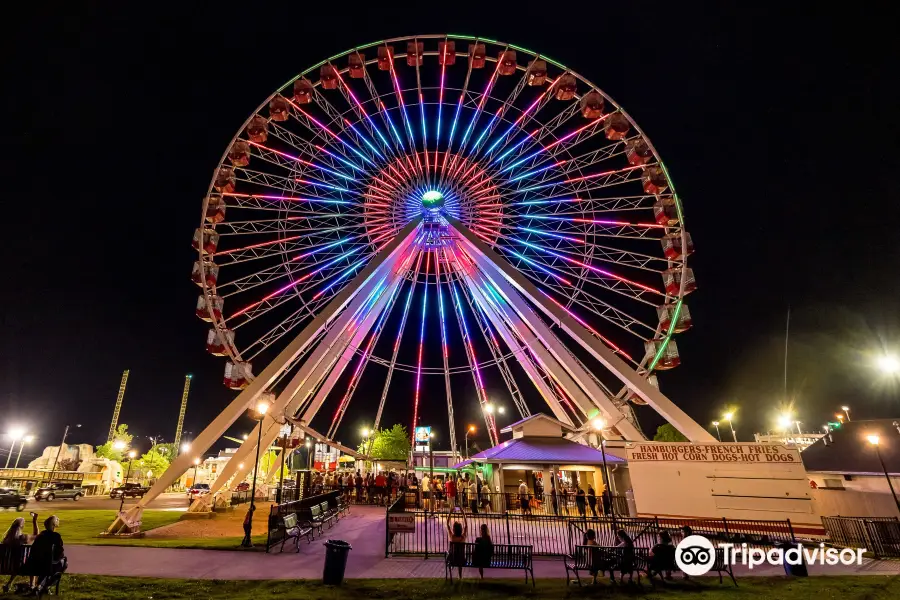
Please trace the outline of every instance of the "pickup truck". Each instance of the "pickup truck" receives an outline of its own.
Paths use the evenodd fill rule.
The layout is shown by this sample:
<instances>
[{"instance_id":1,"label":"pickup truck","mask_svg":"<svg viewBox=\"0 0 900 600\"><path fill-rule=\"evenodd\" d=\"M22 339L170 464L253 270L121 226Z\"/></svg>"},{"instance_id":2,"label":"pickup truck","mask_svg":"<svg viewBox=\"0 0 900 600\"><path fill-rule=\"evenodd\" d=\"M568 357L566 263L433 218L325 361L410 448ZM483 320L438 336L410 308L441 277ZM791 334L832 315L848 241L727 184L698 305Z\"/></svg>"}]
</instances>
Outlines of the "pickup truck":
<instances>
[{"instance_id":1,"label":"pickup truck","mask_svg":"<svg viewBox=\"0 0 900 600\"><path fill-rule=\"evenodd\" d=\"M74 484L52 484L52 485L39 488L35 491L34 496L36 501L44 500L51 501L58 499L70 499L77 501L84 497L85 493L83 488Z\"/></svg>"},{"instance_id":2,"label":"pickup truck","mask_svg":"<svg viewBox=\"0 0 900 600\"><path fill-rule=\"evenodd\" d=\"M149 491L149 488L143 487L138 483L126 483L110 491L110 498L133 497L143 497L146 492Z\"/></svg>"}]
</instances>

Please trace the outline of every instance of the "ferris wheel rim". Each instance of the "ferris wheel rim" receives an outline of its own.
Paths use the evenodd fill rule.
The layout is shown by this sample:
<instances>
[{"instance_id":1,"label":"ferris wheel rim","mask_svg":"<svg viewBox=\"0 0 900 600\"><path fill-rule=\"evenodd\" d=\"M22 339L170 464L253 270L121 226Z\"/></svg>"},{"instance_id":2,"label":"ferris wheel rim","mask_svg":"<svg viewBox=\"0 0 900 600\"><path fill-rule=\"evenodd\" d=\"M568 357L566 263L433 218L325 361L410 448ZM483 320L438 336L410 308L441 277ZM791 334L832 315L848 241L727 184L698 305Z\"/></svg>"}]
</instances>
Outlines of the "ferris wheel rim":
<instances>
[{"instance_id":1,"label":"ferris wheel rim","mask_svg":"<svg viewBox=\"0 0 900 600\"><path fill-rule=\"evenodd\" d=\"M633 131L647 144L657 166L664 172L668 187L668 194L674 201L677 212L682 245L687 245L686 230L681 199L676 190L674 182L665 163L650 138L631 115L609 94L584 76L561 63L544 55L520 46L484 37L453 34L425 34L397 37L371 42L345 50L313 65L291 78L272 93L251 113L228 143L214 170L201 207L201 230L206 225L205 218L210 197L215 194L214 186L216 175L220 167L227 164L229 151L255 116L260 115L272 99L280 95L295 82L325 65L354 53L384 45L415 40L450 40L492 44L521 52L529 57L544 60L586 85L589 91L596 91L627 119ZM667 331L658 325L653 338L660 338L662 342L655 357L644 356L638 367L648 375L652 372L659 358L674 335L675 322L673 318ZM681 283L677 295L667 295L664 304L674 304L676 313L680 310L685 295L686 275L688 267L687 258L677 261L668 260L667 268L679 267L681 271ZM210 304L215 291L207 283L203 272L205 259L204 251L200 248L198 262L200 266L202 294ZM243 362L241 351L234 342L226 343L226 353L233 362ZM228 329L224 315L212 319L213 329L220 332ZM437 56L437 51L426 51L423 56ZM307 301L302 308L314 315ZM346 73L349 67L337 68L339 73ZM570 308L576 301L570 297L567 302ZM487 56L487 62L496 62L497 59ZM366 66L372 64L376 59L365 61ZM518 64L517 71L523 71L525 67ZM581 92L575 98L582 97L586 92ZM319 87L319 80L312 84Z\"/></svg>"}]
</instances>

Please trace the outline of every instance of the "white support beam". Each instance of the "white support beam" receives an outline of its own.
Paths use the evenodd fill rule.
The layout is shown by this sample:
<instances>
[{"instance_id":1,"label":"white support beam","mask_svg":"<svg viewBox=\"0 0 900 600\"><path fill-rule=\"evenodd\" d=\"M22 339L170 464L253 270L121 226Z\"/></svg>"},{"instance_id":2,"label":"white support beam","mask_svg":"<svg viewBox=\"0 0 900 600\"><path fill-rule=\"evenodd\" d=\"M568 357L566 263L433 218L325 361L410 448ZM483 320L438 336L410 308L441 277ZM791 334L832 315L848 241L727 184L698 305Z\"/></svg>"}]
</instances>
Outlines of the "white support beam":
<instances>
[{"instance_id":1,"label":"white support beam","mask_svg":"<svg viewBox=\"0 0 900 600\"><path fill-rule=\"evenodd\" d=\"M470 275L460 270L470 292L506 345L520 358L518 363L525 371L529 379L537 389L548 405L556 418L567 425L574 426L569 416L559 403L556 395L549 387L543 377L537 372L533 363L524 355L528 350L518 340L498 313L495 306L486 299L482 291ZM540 344L529 344L530 348L538 355L545 354L552 360ZM530 330L525 329L530 335Z\"/></svg>"},{"instance_id":2,"label":"white support beam","mask_svg":"<svg viewBox=\"0 0 900 600\"><path fill-rule=\"evenodd\" d=\"M628 440L644 440L644 435L631 422L624 419L624 413L606 394L587 371L571 355L565 346L516 291L503 279L489 272L490 265L478 256L473 256L484 278L481 285L489 283L502 294L506 305L499 307L515 326L515 330L523 336L528 347L534 350L542 365L576 404L587 420L600 414Z\"/></svg>"},{"instance_id":3,"label":"white support beam","mask_svg":"<svg viewBox=\"0 0 900 600\"><path fill-rule=\"evenodd\" d=\"M294 414L298 407L317 387L357 333L362 332L362 338L374 324L373 309L363 315L359 314L377 293L375 304L383 302L393 285L398 285L400 278L397 267L405 257L405 251L413 242L415 235L413 230L407 237L404 245L397 248L372 272L375 276L363 283L359 293L337 320L320 343L316 346L278 397L262 421L258 423L231 459L223 466L221 474L210 487L210 497L235 475L240 476L250 470L252 465L251 456L257 446L258 428L262 426L261 442L263 448L268 448L277 437L281 426L277 421ZM358 328L351 327L353 321L358 318L362 319Z\"/></svg>"},{"instance_id":4,"label":"white support beam","mask_svg":"<svg viewBox=\"0 0 900 600\"><path fill-rule=\"evenodd\" d=\"M375 257L368 263L356 277L341 289L329 303L263 370L193 441L190 453L186 452L177 457L141 500L124 515L118 516L108 530L111 533L134 530L140 522L143 508L168 488L192 466L194 458L202 455L227 432L231 426L258 397L272 385L283 372L291 366L316 336L336 318L347 316L341 311L354 300L362 289L371 285L378 276L383 275L386 262L391 268L412 241L419 226L419 221L412 221Z\"/></svg>"},{"instance_id":5,"label":"white support beam","mask_svg":"<svg viewBox=\"0 0 900 600\"><path fill-rule=\"evenodd\" d=\"M450 225L461 237L461 242L467 249L472 257L478 259L480 265L499 288L502 282L512 286L549 317L558 326L576 341L628 387L652 407L691 441L709 443L717 442L714 437L620 358L604 344L592 335L565 311L548 300L527 277L513 268L487 245L457 220L447 217ZM630 423L610 399L604 394L599 398L594 398L610 411L621 414L622 420L613 424L627 437L641 433Z\"/></svg>"}]
</instances>

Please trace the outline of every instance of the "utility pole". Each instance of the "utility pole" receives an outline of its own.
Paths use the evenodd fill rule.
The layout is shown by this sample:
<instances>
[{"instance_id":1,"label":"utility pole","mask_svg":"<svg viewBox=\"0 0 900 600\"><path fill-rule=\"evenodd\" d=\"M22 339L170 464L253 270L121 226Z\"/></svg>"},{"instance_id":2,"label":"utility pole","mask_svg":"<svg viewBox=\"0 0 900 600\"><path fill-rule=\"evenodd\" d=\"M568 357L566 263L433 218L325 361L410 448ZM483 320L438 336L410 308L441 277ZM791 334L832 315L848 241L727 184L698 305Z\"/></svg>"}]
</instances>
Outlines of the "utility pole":
<instances>
[{"instance_id":1,"label":"utility pole","mask_svg":"<svg viewBox=\"0 0 900 600\"><path fill-rule=\"evenodd\" d=\"M127 369L123 372L122 376L111 423L107 441L108 443L113 441L117 426L118 420L124 397L126 386L130 371Z\"/></svg>"},{"instance_id":2,"label":"utility pole","mask_svg":"<svg viewBox=\"0 0 900 600\"><path fill-rule=\"evenodd\" d=\"M179 414L174 442L174 446L176 454L180 451L180 446L183 428L183 423L186 410L186 406L193 374L187 374L185 377L185 382L184 384L180 410Z\"/></svg>"}]
</instances>

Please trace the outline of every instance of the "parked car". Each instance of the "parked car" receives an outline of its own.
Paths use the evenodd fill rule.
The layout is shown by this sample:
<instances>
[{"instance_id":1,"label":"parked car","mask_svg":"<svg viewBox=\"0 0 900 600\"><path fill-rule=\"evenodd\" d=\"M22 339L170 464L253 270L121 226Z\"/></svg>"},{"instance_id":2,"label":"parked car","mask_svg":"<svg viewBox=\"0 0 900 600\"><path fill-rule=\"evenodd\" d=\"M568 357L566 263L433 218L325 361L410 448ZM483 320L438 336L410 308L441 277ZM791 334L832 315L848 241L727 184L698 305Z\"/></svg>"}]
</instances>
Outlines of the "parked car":
<instances>
[{"instance_id":1,"label":"parked car","mask_svg":"<svg viewBox=\"0 0 900 600\"><path fill-rule=\"evenodd\" d=\"M138 483L126 483L110 491L110 498L133 497L143 497L146 492L149 491L149 488L143 487Z\"/></svg>"},{"instance_id":2,"label":"parked car","mask_svg":"<svg viewBox=\"0 0 900 600\"><path fill-rule=\"evenodd\" d=\"M234 488L234 491L242 492L245 491L249 491L250 489L250 485L248 482L244 481L240 483Z\"/></svg>"},{"instance_id":3,"label":"parked car","mask_svg":"<svg viewBox=\"0 0 900 600\"><path fill-rule=\"evenodd\" d=\"M203 483L199 483L193 485L188 491L188 496L192 502L196 497L208 494L210 492L210 488L209 484Z\"/></svg>"},{"instance_id":4,"label":"parked car","mask_svg":"<svg viewBox=\"0 0 900 600\"><path fill-rule=\"evenodd\" d=\"M83 488L74 484L68 483L59 483L39 488L35 491L34 496L36 501L44 500L51 501L58 499L70 499L77 501L84 497L85 493Z\"/></svg>"},{"instance_id":5,"label":"parked car","mask_svg":"<svg viewBox=\"0 0 900 600\"><path fill-rule=\"evenodd\" d=\"M14 508L18 511L23 511L27 504L27 498L20 493L17 489L11 488L0 488L0 508Z\"/></svg>"}]
</instances>

